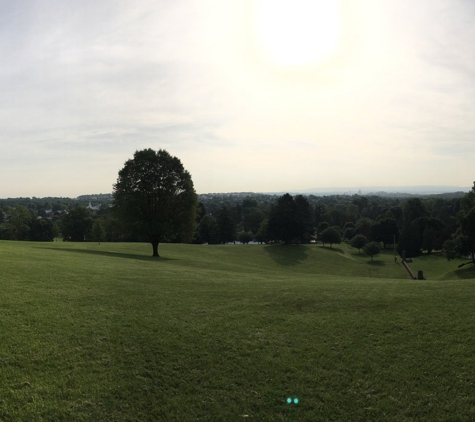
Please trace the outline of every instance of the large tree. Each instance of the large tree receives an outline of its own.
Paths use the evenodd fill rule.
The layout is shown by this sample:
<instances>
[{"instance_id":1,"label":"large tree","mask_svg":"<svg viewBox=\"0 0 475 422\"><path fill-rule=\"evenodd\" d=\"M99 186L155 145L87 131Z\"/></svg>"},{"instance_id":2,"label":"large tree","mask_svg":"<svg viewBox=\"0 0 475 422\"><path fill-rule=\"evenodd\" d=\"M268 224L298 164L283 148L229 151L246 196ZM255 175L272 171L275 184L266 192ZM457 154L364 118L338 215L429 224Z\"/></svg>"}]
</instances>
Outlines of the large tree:
<instances>
[{"instance_id":1,"label":"large tree","mask_svg":"<svg viewBox=\"0 0 475 422\"><path fill-rule=\"evenodd\" d=\"M135 152L133 159L128 160L119 172L117 182L114 186L114 210L116 214L126 225L133 232L147 237L152 245L153 257L158 257L158 244L171 239L178 239L184 242L191 240L194 230L197 199L190 174L184 168L180 160L164 150L145 149Z\"/></svg>"},{"instance_id":2,"label":"large tree","mask_svg":"<svg viewBox=\"0 0 475 422\"><path fill-rule=\"evenodd\" d=\"M314 231L314 221L312 213L312 208L309 203L307 198L302 195L297 195L294 199L296 211L295 212L296 223L295 224L296 232L296 236L299 242L310 241L310 236ZM306 235L307 239L304 239Z\"/></svg>"},{"instance_id":3,"label":"large tree","mask_svg":"<svg viewBox=\"0 0 475 422\"><path fill-rule=\"evenodd\" d=\"M312 227L313 223L312 218L312 209L306 198L301 195L297 195L294 199L290 194L286 194L278 198L276 202L271 208L268 223L268 234L272 240L280 240L284 241L286 245L291 243L295 239L301 241L305 234L313 231Z\"/></svg>"},{"instance_id":4,"label":"large tree","mask_svg":"<svg viewBox=\"0 0 475 422\"><path fill-rule=\"evenodd\" d=\"M295 219L296 209L295 203L293 197L287 193L286 194L278 198L275 204L271 208L268 223L268 233L271 239L277 241L282 240L289 245L296 236L296 223Z\"/></svg>"}]
</instances>

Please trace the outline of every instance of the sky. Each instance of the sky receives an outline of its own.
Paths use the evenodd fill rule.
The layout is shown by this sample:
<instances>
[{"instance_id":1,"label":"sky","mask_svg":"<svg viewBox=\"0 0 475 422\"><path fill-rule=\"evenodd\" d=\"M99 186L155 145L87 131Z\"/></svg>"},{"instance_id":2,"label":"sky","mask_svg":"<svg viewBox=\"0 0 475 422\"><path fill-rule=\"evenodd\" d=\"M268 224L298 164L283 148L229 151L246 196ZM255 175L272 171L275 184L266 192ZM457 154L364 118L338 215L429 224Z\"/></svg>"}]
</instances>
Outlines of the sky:
<instances>
[{"instance_id":1,"label":"sky","mask_svg":"<svg viewBox=\"0 0 475 422\"><path fill-rule=\"evenodd\" d=\"M179 158L192 177L197 193L226 192L274 192L335 187L438 185L471 186L475 177L475 3L471 0L129 0L15 0L0 0L0 197L55 196L73 197L83 194L111 192L120 169L136 150L147 148L162 149Z\"/></svg>"}]
</instances>

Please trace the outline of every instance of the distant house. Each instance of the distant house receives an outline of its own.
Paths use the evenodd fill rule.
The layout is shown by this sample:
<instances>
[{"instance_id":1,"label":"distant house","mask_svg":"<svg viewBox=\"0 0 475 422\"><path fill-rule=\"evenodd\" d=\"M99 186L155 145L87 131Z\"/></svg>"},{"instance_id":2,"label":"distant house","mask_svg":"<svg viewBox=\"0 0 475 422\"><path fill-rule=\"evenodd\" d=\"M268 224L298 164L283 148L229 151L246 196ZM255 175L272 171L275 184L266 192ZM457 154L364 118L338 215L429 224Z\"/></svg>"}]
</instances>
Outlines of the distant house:
<instances>
[{"instance_id":1,"label":"distant house","mask_svg":"<svg viewBox=\"0 0 475 422\"><path fill-rule=\"evenodd\" d=\"M92 212L95 213L100 210L100 205L98 206L92 206L91 202L89 200L89 204L86 208Z\"/></svg>"}]
</instances>

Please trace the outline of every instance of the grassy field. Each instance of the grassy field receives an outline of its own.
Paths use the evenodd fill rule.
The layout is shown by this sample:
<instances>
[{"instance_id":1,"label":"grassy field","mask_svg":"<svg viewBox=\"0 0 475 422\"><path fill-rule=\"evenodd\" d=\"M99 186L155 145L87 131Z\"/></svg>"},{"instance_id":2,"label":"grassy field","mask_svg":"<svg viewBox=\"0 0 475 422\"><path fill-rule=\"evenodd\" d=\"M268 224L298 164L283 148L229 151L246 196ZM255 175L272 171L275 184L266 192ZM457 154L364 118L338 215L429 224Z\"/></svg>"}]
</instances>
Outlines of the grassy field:
<instances>
[{"instance_id":1,"label":"grassy field","mask_svg":"<svg viewBox=\"0 0 475 422\"><path fill-rule=\"evenodd\" d=\"M414 272L421 268L428 280L412 281L388 252L373 261L345 245L333 249L312 245L299 246L263 245L160 245L161 259L150 258L151 246L143 244L111 244L37 243L0 241L0 421L366 421L373 420L418 421L475 420L475 269L470 265L457 270L458 261L449 262L437 256L422 256L410 264ZM300 399L298 404L287 404L288 397Z\"/></svg>"}]
</instances>

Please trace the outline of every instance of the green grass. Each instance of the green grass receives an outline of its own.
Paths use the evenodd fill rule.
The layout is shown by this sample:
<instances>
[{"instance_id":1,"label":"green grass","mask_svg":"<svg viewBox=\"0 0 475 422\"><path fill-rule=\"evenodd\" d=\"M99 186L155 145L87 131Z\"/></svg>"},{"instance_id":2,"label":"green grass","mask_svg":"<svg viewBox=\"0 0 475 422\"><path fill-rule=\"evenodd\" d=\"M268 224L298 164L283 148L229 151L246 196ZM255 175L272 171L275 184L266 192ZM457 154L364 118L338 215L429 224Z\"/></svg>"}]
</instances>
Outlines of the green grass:
<instances>
[{"instance_id":1,"label":"green grass","mask_svg":"<svg viewBox=\"0 0 475 422\"><path fill-rule=\"evenodd\" d=\"M416 258L410 268L424 270L426 281L412 281L388 252L371 260L345 245L332 249L319 246L193 245L160 245L161 259L150 258L151 246L143 244L92 244L0 242L0 420L111 421L234 421L245 420L268 421L392 420L396 421L475 420L474 372L475 338L475 271L470 265L457 270L458 262L449 262L437 256ZM299 405L286 405L286 397L299 397Z\"/></svg>"}]
</instances>

